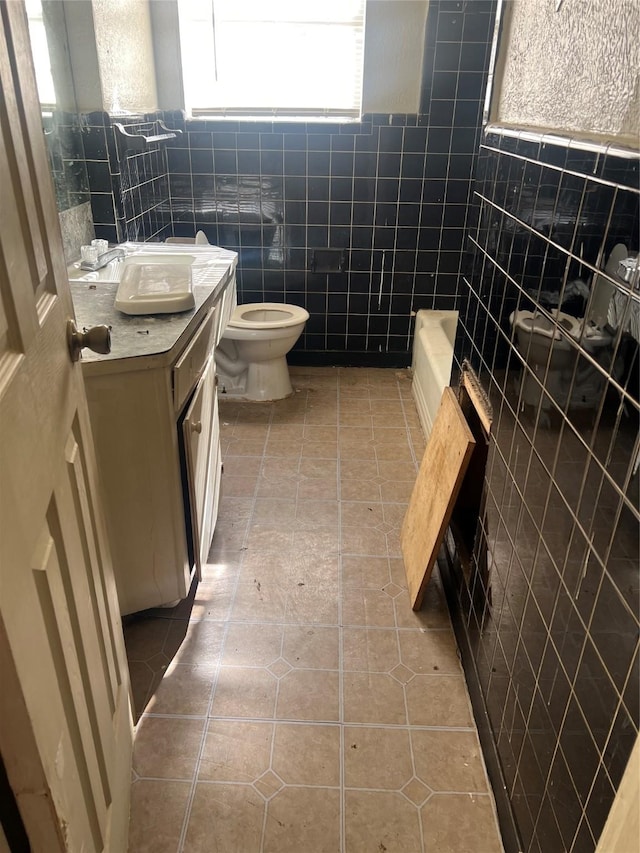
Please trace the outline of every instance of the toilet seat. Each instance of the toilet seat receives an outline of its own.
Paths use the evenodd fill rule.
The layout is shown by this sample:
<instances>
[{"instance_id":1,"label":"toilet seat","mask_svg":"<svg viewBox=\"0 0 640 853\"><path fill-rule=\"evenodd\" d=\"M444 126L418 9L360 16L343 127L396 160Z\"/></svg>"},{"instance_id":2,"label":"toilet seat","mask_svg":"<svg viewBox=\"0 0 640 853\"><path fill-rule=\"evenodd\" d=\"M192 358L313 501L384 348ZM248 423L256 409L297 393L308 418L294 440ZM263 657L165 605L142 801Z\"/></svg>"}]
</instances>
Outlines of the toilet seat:
<instances>
[{"instance_id":1,"label":"toilet seat","mask_svg":"<svg viewBox=\"0 0 640 853\"><path fill-rule=\"evenodd\" d=\"M558 341L563 341L564 337L558 328L559 326L576 340L580 338L583 321L556 309L551 312L557 318L557 325L543 314L526 310L515 310L510 317L510 322L513 327L518 328L529 334L534 333Z\"/></svg>"},{"instance_id":2,"label":"toilet seat","mask_svg":"<svg viewBox=\"0 0 640 853\"><path fill-rule=\"evenodd\" d=\"M278 303L266 303L249 303L238 305L232 314L228 326L241 329L261 329L266 330L288 328L305 322L309 317L308 311L300 306Z\"/></svg>"}]
</instances>

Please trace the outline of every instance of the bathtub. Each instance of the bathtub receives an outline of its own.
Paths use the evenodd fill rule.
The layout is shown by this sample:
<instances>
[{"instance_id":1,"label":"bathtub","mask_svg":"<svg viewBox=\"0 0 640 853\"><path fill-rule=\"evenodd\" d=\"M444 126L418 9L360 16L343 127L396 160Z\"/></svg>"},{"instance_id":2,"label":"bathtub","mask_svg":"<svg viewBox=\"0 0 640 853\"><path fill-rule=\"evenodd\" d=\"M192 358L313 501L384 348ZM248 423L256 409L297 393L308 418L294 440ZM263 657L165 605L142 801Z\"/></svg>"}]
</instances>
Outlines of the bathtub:
<instances>
[{"instance_id":1,"label":"bathtub","mask_svg":"<svg viewBox=\"0 0 640 853\"><path fill-rule=\"evenodd\" d=\"M450 383L453 357L454 344L458 319L458 311L450 310L419 310L416 315L412 361L412 391L425 437L429 437L440 402L443 390Z\"/></svg>"}]
</instances>

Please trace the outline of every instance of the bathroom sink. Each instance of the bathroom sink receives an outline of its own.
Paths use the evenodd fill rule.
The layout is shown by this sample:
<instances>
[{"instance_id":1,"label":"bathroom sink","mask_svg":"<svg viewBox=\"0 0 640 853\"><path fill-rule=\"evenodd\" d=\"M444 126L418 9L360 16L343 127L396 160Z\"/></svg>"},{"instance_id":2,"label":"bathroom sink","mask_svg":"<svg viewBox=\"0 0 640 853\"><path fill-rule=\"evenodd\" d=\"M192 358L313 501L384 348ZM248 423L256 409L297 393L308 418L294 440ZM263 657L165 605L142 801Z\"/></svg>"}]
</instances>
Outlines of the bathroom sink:
<instances>
[{"instance_id":1,"label":"bathroom sink","mask_svg":"<svg viewBox=\"0 0 640 853\"><path fill-rule=\"evenodd\" d=\"M73 265L68 274L71 281L119 282L127 266L138 265L142 262L146 265L193 265L196 258L193 254L149 252L137 252L123 259L116 259L97 271L88 271L81 269L79 263ZM200 263L206 263L205 259Z\"/></svg>"}]
</instances>

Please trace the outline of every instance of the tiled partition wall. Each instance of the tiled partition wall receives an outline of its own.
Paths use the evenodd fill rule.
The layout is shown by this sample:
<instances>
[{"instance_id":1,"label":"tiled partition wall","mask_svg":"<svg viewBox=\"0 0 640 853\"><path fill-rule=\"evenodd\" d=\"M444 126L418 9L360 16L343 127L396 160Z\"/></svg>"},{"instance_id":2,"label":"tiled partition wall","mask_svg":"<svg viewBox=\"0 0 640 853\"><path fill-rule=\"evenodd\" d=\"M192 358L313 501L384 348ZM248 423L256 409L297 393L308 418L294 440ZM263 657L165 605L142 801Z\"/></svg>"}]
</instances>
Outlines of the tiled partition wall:
<instances>
[{"instance_id":1,"label":"tiled partition wall","mask_svg":"<svg viewBox=\"0 0 640 853\"><path fill-rule=\"evenodd\" d=\"M166 119L187 132L167 149L173 229L175 235L189 235L201 228L213 242L239 252L238 281L240 301L287 301L307 307L311 316L290 361L312 364L408 365L410 358L413 311L422 308L452 308L456 303L468 199L478 146L489 53L495 17L494 0L442 0L428 4L421 109L420 114L369 114L357 125L182 120L179 113ZM335 248L335 264L344 254L343 272L319 272L323 259L317 250Z\"/></svg>"},{"instance_id":2,"label":"tiled partition wall","mask_svg":"<svg viewBox=\"0 0 640 853\"><path fill-rule=\"evenodd\" d=\"M608 281L615 295L610 344L597 349L589 331L573 336L553 317L554 304L574 316L589 315L596 293L592 280L617 243L625 244L630 253L638 253L639 153L588 149L564 140L488 127L482 141L475 198L479 208L479 224L470 233L471 254L464 278L469 300L461 315L457 353L471 360L494 405L493 435L486 479L486 513L482 525L488 549L467 583L459 566L451 566L467 673L486 709L500 769L517 825L514 833L507 810L503 815L506 847L534 853L593 852L639 730L638 644L639 612L638 535L638 338L640 322L639 273L629 285L614 276ZM565 358L565 370L556 383L546 358L533 368L525 334L517 347L508 316L516 309L536 311L548 320L554 340L552 359ZM494 789L499 793L503 780L494 777Z\"/></svg>"},{"instance_id":3,"label":"tiled partition wall","mask_svg":"<svg viewBox=\"0 0 640 853\"><path fill-rule=\"evenodd\" d=\"M91 196L91 204L96 236L114 242L129 240L142 241L162 241L171 234L171 206L168 181L166 148L152 142L146 150L137 153L127 149L113 127L115 121L125 125L128 132L154 137L163 133L156 122L160 114L144 116L109 116L106 112L97 111L81 115L82 140Z\"/></svg>"}]
</instances>

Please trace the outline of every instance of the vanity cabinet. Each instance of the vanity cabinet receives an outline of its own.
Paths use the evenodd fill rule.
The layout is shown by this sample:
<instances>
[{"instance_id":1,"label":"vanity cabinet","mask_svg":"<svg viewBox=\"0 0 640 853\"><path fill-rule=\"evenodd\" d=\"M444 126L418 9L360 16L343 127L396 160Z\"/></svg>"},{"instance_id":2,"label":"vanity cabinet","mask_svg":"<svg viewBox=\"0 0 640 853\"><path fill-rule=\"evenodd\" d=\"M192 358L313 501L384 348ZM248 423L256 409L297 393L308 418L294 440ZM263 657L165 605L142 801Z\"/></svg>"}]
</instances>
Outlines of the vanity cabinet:
<instances>
[{"instance_id":1,"label":"vanity cabinet","mask_svg":"<svg viewBox=\"0 0 640 853\"><path fill-rule=\"evenodd\" d=\"M199 573L210 549L217 516L221 473L221 460L214 351L235 304L235 279L231 274L183 322L184 326L170 346L156 353L148 337L163 338L163 317L116 318L126 327L114 328L111 334L143 337L151 352L124 357L103 357L92 354L82 364L121 611L123 615L152 607L169 605L186 596L194 573ZM78 292L82 285L71 283L79 325L95 325L101 318L79 305Z\"/></svg>"}]
</instances>

